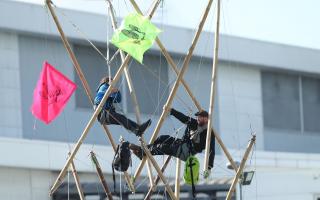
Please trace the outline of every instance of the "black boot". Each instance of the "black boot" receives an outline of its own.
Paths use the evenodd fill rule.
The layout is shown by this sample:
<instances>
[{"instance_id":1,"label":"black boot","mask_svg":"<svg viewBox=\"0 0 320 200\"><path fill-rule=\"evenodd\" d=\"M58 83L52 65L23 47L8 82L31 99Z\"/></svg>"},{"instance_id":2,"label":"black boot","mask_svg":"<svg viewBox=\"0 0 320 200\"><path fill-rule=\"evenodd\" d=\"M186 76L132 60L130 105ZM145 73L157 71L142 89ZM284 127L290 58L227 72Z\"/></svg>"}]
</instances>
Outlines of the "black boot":
<instances>
[{"instance_id":1,"label":"black boot","mask_svg":"<svg viewBox=\"0 0 320 200\"><path fill-rule=\"evenodd\" d=\"M144 155L145 157L145 154L141 147L137 145L133 144L130 144L129 147L136 156L137 156L141 161Z\"/></svg>"},{"instance_id":2,"label":"black boot","mask_svg":"<svg viewBox=\"0 0 320 200\"><path fill-rule=\"evenodd\" d=\"M152 122L150 118L149 120L140 125L136 133L136 136L141 137L141 136L144 132L151 124L151 123Z\"/></svg>"}]
</instances>

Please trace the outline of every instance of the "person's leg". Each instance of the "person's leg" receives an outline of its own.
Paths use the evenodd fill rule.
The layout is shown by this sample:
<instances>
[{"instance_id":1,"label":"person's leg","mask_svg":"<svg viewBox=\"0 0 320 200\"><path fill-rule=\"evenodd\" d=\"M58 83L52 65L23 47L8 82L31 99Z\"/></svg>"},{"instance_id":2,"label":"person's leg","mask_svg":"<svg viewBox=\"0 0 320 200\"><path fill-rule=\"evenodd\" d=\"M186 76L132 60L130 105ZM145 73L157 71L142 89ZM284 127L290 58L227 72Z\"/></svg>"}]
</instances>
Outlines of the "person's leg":
<instances>
[{"instance_id":1,"label":"person's leg","mask_svg":"<svg viewBox=\"0 0 320 200\"><path fill-rule=\"evenodd\" d=\"M105 124L109 125L110 124L121 125L123 126L134 133L138 136L140 136L151 123L151 120L149 120L141 125L139 125L133 121L129 119L123 115L118 113L114 111L106 111L102 110L98 117L99 122Z\"/></svg>"},{"instance_id":2,"label":"person's leg","mask_svg":"<svg viewBox=\"0 0 320 200\"><path fill-rule=\"evenodd\" d=\"M173 155L174 157L174 148L178 148L171 145L173 145L175 141L175 140L176 139L168 135L161 135L155 140L153 144L146 145L152 155ZM140 146L134 144L130 144L129 148L130 148L135 155L140 159L142 159L145 154Z\"/></svg>"},{"instance_id":3,"label":"person's leg","mask_svg":"<svg viewBox=\"0 0 320 200\"><path fill-rule=\"evenodd\" d=\"M175 156L177 148L181 142L181 139L175 138L168 135L162 135L158 137L152 145L148 145L149 148L153 156L154 155L168 155Z\"/></svg>"},{"instance_id":4,"label":"person's leg","mask_svg":"<svg viewBox=\"0 0 320 200\"><path fill-rule=\"evenodd\" d=\"M111 111L107 113L109 114L107 121L108 124L112 124L121 125L123 126L127 129L135 133L138 131L139 127L139 125L133 121L127 118L123 115L113 111Z\"/></svg>"}]
</instances>

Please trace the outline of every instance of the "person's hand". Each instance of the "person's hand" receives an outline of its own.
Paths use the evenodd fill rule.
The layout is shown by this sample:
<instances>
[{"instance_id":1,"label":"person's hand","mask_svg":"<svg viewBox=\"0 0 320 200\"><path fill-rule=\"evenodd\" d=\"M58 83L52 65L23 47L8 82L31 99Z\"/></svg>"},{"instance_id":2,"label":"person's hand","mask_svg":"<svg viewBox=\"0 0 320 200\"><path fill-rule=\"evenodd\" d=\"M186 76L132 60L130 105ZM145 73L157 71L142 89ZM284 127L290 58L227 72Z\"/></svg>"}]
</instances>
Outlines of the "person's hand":
<instances>
[{"instance_id":1,"label":"person's hand","mask_svg":"<svg viewBox=\"0 0 320 200\"><path fill-rule=\"evenodd\" d=\"M211 169L209 168L203 172L203 176L205 179L209 178L209 177L211 173Z\"/></svg>"},{"instance_id":2,"label":"person's hand","mask_svg":"<svg viewBox=\"0 0 320 200\"><path fill-rule=\"evenodd\" d=\"M166 116L169 116L171 113L171 108L169 108L167 109L165 104L163 107L163 110L167 110L166 112Z\"/></svg>"},{"instance_id":3,"label":"person's hand","mask_svg":"<svg viewBox=\"0 0 320 200\"><path fill-rule=\"evenodd\" d=\"M112 88L111 92L114 93L118 92L119 91L118 88Z\"/></svg>"}]
</instances>

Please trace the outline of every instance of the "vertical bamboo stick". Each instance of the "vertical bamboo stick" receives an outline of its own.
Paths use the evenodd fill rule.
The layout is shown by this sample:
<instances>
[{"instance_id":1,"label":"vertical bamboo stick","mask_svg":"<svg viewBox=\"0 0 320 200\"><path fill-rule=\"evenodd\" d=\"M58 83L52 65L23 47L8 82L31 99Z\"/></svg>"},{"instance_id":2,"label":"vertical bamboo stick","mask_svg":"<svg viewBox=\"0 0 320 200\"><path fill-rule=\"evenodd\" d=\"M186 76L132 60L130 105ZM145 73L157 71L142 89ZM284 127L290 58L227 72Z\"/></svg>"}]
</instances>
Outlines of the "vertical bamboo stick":
<instances>
[{"instance_id":1,"label":"vertical bamboo stick","mask_svg":"<svg viewBox=\"0 0 320 200\"><path fill-rule=\"evenodd\" d=\"M236 184L238 180L241 175L243 170L248 157L251 150L256 140L256 135L253 135L248 145L243 158L237 171L236 175L233 180L230 188L227 195L226 200L230 200L234 191Z\"/></svg>"},{"instance_id":2,"label":"vertical bamboo stick","mask_svg":"<svg viewBox=\"0 0 320 200\"><path fill-rule=\"evenodd\" d=\"M50 191L50 195L52 195L54 191L58 188L59 185L62 181L65 176L67 169L75 155L76 154L87 135L89 131L97 117L100 112L101 112L102 108L111 92L112 88L114 88L122 73L125 67L128 63L130 59L130 55L127 55L124 60L117 72L112 82L107 90L104 95L100 103L97 107L89 121L86 126L79 139L71 153L71 154L62 170L61 171L58 176Z\"/></svg>"},{"instance_id":3,"label":"vertical bamboo stick","mask_svg":"<svg viewBox=\"0 0 320 200\"><path fill-rule=\"evenodd\" d=\"M94 152L92 150L90 153L93 164L95 165L98 176L103 187L106 194L110 200L113 200L112 194L109 188L102 171L99 163L96 157Z\"/></svg>"},{"instance_id":4,"label":"vertical bamboo stick","mask_svg":"<svg viewBox=\"0 0 320 200\"><path fill-rule=\"evenodd\" d=\"M169 195L172 200L175 200L176 198L167 180L161 171L161 170L158 165L157 163L150 152L149 149L147 149L143 141L141 139L141 143L143 150L146 154L146 155L151 162L158 173L158 174L160 178L163 182Z\"/></svg>"},{"instance_id":5,"label":"vertical bamboo stick","mask_svg":"<svg viewBox=\"0 0 320 200\"><path fill-rule=\"evenodd\" d=\"M73 160L71 163L71 168L72 172L76 185L77 189L80 199L81 200L85 200L84 194L80 183L79 176L78 176Z\"/></svg>"},{"instance_id":6,"label":"vertical bamboo stick","mask_svg":"<svg viewBox=\"0 0 320 200\"><path fill-rule=\"evenodd\" d=\"M141 117L135 90L133 86L130 74L128 68L128 66L126 66L124 70L125 76L127 81L130 94L132 98L134 104L137 122L140 124L141 122ZM108 7L111 19L112 25L114 32L117 28L117 23L115 18L113 6L110 0L107 0L108 4ZM151 169L151 165L149 161L147 164L148 170L148 175L150 183L150 186L153 187L153 177ZM124 52L120 50L120 54L122 62L124 61ZM155 8L158 6L152 6L152 7L155 11ZM157 1L160 2L160 1L161 0ZM152 12L151 10L150 14Z\"/></svg>"},{"instance_id":7,"label":"vertical bamboo stick","mask_svg":"<svg viewBox=\"0 0 320 200\"><path fill-rule=\"evenodd\" d=\"M179 198L180 192L180 176L181 164L181 160L178 158L176 158L176 170L175 185L175 195L177 199L181 199Z\"/></svg>"},{"instance_id":8,"label":"vertical bamboo stick","mask_svg":"<svg viewBox=\"0 0 320 200\"><path fill-rule=\"evenodd\" d=\"M193 52L196 45L205 22L211 6L213 0L209 0L208 4L203 15L200 23L191 45L188 51L188 53L184 60L182 69L181 70L178 75L177 79L174 84L173 88L172 88L166 103L163 108L163 111L158 122L150 140L151 144L156 138L164 121L165 117L166 117L178 88L180 81L184 74L187 68ZM143 166L147 158L143 158L135 174L135 178L137 178L140 174Z\"/></svg>"},{"instance_id":9,"label":"vertical bamboo stick","mask_svg":"<svg viewBox=\"0 0 320 200\"><path fill-rule=\"evenodd\" d=\"M50 0L46 0L46 4L52 16L55 23L60 34L61 39L71 59L76 70L85 90L90 102L93 107L93 100L89 86L83 74L80 66L73 52L67 39L56 15L52 7L52 1ZM116 150L116 145L113 139L112 135L106 125L103 125L103 128L108 138L109 139L114 151ZM128 173L124 171L125 178L131 191L134 191L134 187L132 183Z\"/></svg>"},{"instance_id":10,"label":"vertical bamboo stick","mask_svg":"<svg viewBox=\"0 0 320 200\"><path fill-rule=\"evenodd\" d=\"M212 69L211 84L210 101L209 110L208 125L206 139L205 157L204 162L204 171L208 171L208 160L210 152L211 134L211 126L212 128L214 102L215 98L216 76L218 60L219 37L220 23L220 0L217 0L216 22L215 36L214 42L214 49L213 64Z\"/></svg>"}]
</instances>

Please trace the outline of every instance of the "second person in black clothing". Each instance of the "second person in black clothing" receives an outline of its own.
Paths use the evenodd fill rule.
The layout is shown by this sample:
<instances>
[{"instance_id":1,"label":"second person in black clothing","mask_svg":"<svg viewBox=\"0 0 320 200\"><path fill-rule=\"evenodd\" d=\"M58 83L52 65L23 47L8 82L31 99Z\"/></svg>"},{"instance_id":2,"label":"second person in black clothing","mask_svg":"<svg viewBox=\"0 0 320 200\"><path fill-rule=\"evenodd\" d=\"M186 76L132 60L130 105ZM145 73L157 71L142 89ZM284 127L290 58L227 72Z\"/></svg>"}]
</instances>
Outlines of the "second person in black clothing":
<instances>
[{"instance_id":1,"label":"second person in black clothing","mask_svg":"<svg viewBox=\"0 0 320 200\"><path fill-rule=\"evenodd\" d=\"M176 157L184 161L191 155L194 155L201 152L205 149L206 145L206 140L208 120L208 112L204 111L200 111L196 113L197 119L191 118L172 108L170 114L176 118L183 123L187 125L184 135L181 139L172 137L168 135L161 135L155 140L153 144L146 145L150 151L152 155L168 155ZM211 138L209 160L209 170L213 168L215 153L215 138L213 135ZM140 146L134 144L130 144L130 148L136 156L137 156L141 159L145 155Z\"/></svg>"}]
</instances>

